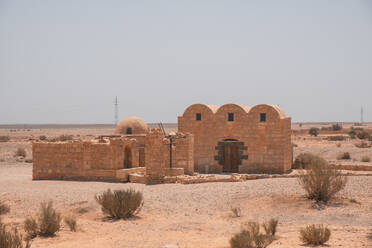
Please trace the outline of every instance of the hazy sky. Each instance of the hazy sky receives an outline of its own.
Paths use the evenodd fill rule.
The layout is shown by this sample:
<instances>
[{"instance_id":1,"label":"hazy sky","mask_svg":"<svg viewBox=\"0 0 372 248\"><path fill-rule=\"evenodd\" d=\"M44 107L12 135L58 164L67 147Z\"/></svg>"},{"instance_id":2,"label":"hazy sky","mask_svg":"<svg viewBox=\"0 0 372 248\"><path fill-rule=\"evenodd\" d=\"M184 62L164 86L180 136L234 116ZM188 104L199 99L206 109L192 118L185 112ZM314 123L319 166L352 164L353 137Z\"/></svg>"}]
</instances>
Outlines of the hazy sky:
<instances>
[{"instance_id":1,"label":"hazy sky","mask_svg":"<svg viewBox=\"0 0 372 248\"><path fill-rule=\"evenodd\" d=\"M360 109L364 105L365 121L372 121L372 0L350 0L266 1L168 0L74 1L0 0L0 124L22 123L112 123L114 119L114 99L117 94L119 101L119 119L129 116L136 115L149 122L176 122L177 116L182 114L186 107L194 103L216 104L235 103L252 106L263 103L280 105L294 121L359 121Z\"/></svg>"}]
</instances>

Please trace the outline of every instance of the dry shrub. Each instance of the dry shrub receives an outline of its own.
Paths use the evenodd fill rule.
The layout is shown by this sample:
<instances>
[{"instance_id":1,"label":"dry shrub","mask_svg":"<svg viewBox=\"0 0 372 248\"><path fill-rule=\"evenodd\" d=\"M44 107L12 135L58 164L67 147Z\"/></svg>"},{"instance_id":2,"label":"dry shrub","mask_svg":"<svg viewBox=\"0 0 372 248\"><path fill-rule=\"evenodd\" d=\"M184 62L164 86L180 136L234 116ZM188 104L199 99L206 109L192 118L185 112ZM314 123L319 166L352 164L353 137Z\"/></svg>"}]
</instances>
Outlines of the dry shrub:
<instances>
[{"instance_id":1,"label":"dry shrub","mask_svg":"<svg viewBox=\"0 0 372 248\"><path fill-rule=\"evenodd\" d=\"M265 234L260 233L260 227L259 223L255 222L249 222L242 226L243 227L241 231L233 236L230 240L230 247L233 248L262 248L266 247L270 244L271 244L274 239L275 238L271 235Z\"/></svg>"},{"instance_id":2,"label":"dry shrub","mask_svg":"<svg viewBox=\"0 0 372 248\"><path fill-rule=\"evenodd\" d=\"M337 124L333 124L331 128L333 132L334 131L337 131L342 130L343 126L342 128L342 124L336 123Z\"/></svg>"},{"instance_id":3,"label":"dry shrub","mask_svg":"<svg viewBox=\"0 0 372 248\"><path fill-rule=\"evenodd\" d=\"M300 172L298 179L299 182L306 192L309 199L312 199L318 202L326 202L330 200L334 195L340 191L346 186L347 180L346 176L342 175L341 171L334 167L329 165L324 159L318 157L313 160L306 172Z\"/></svg>"},{"instance_id":4,"label":"dry shrub","mask_svg":"<svg viewBox=\"0 0 372 248\"><path fill-rule=\"evenodd\" d=\"M293 165L293 169L304 169L308 168L310 164L312 164L314 160L319 159L319 157L311 153L300 153L296 158Z\"/></svg>"},{"instance_id":5,"label":"dry shrub","mask_svg":"<svg viewBox=\"0 0 372 248\"><path fill-rule=\"evenodd\" d=\"M240 207L233 207L232 206L231 211L235 217L240 217L241 215L241 211Z\"/></svg>"},{"instance_id":6,"label":"dry shrub","mask_svg":"<svg viewBox=\"0 0 372 248\"><path fill-rule=\"evenodd\" d=\"M325 244L329 239L331 234L331 231L327 228L322 225L318 225L312 224L314 225L309 225L305 228L300 230L300 237L301 241L308 245L312 245L317 246Z\"/></svg>"},{"instance_id":7,"label":"dry shrub","mask_svg":"<svg viewBox=\"0 0 372 248\"><path fill-rule=\"evenodd\" d=\"M369 139L371 135L367 132L365 131L359 131L361 132L357 132L356 135L359 139Z\"/></svg>"},{"instance_id":8,"label":"dry shrub","mask_svg":"<svg viewBox=\"0 0 372 248\"><path fill-rule=\"evenodd\" d=\"M337 143L336 145L337 147L341 147L341 143Z\"/></svg>"},{"instance_id":9,"label":"dry shrub","mask_svg":"<svg viewBox=\"0 0 372 248\"><path fill-rule=\"evenodd\" d=\"M35 219L31 217L27 218L26 219L24 222L24 229L27 234L29 239L35 238L39 232L38 225Z\"/></svg>"},{"instance_id":10,"label":"dry shrub","mask_svg":"<svg viewBox=\"0 0 372 248\"><path fill-rule=\"evenodd\" d=\"M25 161L23 162L28 163L32 163L34 161L31 159L25 159Z\"/></svg>"},{"instance_id":11,"label":"dry shrub","mask_svg":"<svg viewBox=\"0 0 372 248\"><path fill-rule=\"evenodd\" d=\"M340 135L338 136L328 136L328 141L342 141L346 140L346 136L342 136Z\"/></svg>"},{"instance_id":12,"label":"dry shrub","mask_svg":"<svg viewBox=\"0 0 372 248\"><path fill-rule=\"evenodd\" d=\"M20 157L26 157L26 150L23 148L18 148L16 151L15 156Z\"/></svg>"},{"instance_id":13,"label":"dry shrub","mask_svg":"<svg viewBox=\"0 0 372 248\"><path fill-rule=\"evenodd\" d=\"M0 202L0 215L2 215L8 213L10 211L10 207L6 204L1 201Z\"/></svg>"},{"instance_id":14,"label":"dry shrub","mask_svg":"<svg viewBox=\"0 0 372 248\"><path fill-rule=\"evenodd\" d=\"M355 143L354 145L359 148L370 148L371 146L372 145L366 142L361 142L359 143Z\"/></svg>"},{"instance_id":15,"label":"dry shrub","mask_svg":"<svg viewBox=\"0 0 372 248\"><path fill-rule=\"evenodd\" d=\"M72 140L73 139L73 135L60 135L58 138L59 141L65 141Z\"/></svg>"},{"instance_id":16,"label":"dry shrub","mask_svg":"<svg viewBox=\"0 0 372 248\"><path fill-rule=\"evenodd\" d=\"M371 160L371 158L367 156L363 156L361 159L361 162L370 162Z\"/></svg>"},{"instance_id":17,"label":"dry shrub","mask_svg":"<svg viewBox=\"0 0 372 248\"><path fill-rule=\"evenodd\" d=\"M41 204L38 223L39 229L39 235L44 236L53 236L56 232L60 230L61 215L53 208L53 202L51 201L47 203L43 202Z\"/></svg>"},{"instance_id":18,"label":"dry shrub","mask_svg":"<svg viewBox=\"0 0 372 248\"><path fill-rule=\"evenodd\" d=\"M351 159L351 156L349 152L343 152L345 153L340 153L337 157L338 160L347 160Z\"/></svg>"},{"instance_id":19,"label":"dry shrub","mask_svg":"<svg viewBox=\"0 0 372 248\"><path fill-rule=\"evenodd\" d=\"M69 227L72 232L76 232L77 228L77 221L75 216L73 215L69 215L71 216L66 216L64 219L65 224L69 226Z\"/></svg>"},{"instance_id":20,"label":"dry shrub","mask_svg":"<svg viewBox=\"0 0 372 248\"><path fill-rule=\"evenodd\" d=\"M0 142L7 142L11 139L10 138L9 136L0 136Z\"/></svg>"},{"instance_id":21,"label":"dry shrub","mask_svg":"<svg viewBox=\"0 0 372 248\"><path fill-rule=\"evenodd\" d=\"M0 222L0 247L3 248L23 248L22 237L18 231L17 229L9 230L7 230L5 225L4 224ZM28 247L30 246L25 246Z\"/></svg>"},{"instance_id":22,"label":"dry shrub","mask_svg":"<svg viewBox=\"0 0 372 248\"><path fill-rule=\"evenodd\" d=\"M268 221L269 222L263 223L263 225L264 229L267 235L270 235L275 236L276 230L277 230L278 220L273 218Z\"/></svg>"},{"instance_id":23,"label":"dry shrub","mask_svg":"<svg viewBox=\"0 0 372 248\"><path fill-rule=\"evenodd\" d=\"M116 190L112 192L109 188L108 190L99 195L95 196L96 201L100 204L102 209L103 213L108 214L111 218L120 219L120 218L125 219L133 216L139 213L143 205L143 197L142 193L133 189L121 190Z\"/></svg>"},{"instance_id":24,"label":"dry shrub","mask_svg":"<svg viewBox=\"0 0 372 248\"><path fill-rule=\"evenodd\" d=\"M48 138L44 135L40 135L42 136L39 136L39 139L43 141L47 139Z\"/></svg>"}]
</instances>

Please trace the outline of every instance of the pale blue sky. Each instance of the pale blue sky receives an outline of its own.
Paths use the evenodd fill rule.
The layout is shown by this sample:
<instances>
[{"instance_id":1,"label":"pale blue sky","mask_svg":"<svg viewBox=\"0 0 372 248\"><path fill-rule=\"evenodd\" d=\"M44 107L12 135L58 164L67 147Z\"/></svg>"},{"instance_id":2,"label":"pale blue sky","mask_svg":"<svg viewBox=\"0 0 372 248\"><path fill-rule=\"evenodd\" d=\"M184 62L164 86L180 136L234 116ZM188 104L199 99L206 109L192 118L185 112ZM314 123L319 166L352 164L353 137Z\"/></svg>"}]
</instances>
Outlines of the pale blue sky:
<instances>
[{"instance_id":1,"label":"pale blue sky","mask_svg":"<svg viewBox=\"0 0 372 248\"><path fill-rule=\"evenodd\" d=\"M253 106L260 103L279 104L294 121L359 121L361 104L365 109L365 120L372 121L372 0L366 0L256 1L215 0L155 1L136 0L108 1L0 0L0 124L21 123L112 123L114 119L113 101L116 94L119 99L119 119L133 115L138 116L149 122L176 122L186 107L194 103L218 104L235 103Z\"/></svg>"}]
</instances>

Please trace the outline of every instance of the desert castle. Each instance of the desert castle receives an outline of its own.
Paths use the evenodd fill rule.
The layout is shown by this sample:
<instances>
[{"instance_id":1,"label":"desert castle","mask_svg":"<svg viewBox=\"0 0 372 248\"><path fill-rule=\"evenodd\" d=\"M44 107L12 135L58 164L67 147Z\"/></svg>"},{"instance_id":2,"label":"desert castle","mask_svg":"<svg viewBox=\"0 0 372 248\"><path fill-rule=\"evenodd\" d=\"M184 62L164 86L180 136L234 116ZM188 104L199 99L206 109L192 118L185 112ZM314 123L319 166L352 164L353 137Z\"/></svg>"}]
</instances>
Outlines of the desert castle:
<instances>
[{"instance_id":1,"label":"desert castle","mask_svg":"<svg viewBox=\"0 0 372 248\"><path fill-rule=\"evenodd\" d=\"M173 132L166 134L162 129L149 129L147 124L141 119L136 117L130 117L123 120L118 124L114 135L103 135L94 140L88 141L52 142L33 142L33 179L105 180L109 181L138 182L152 184L165 182L167 178L185 175L192 175L196 172L203 173L283 173L291 169L292 161L291 130L291 119L277 106L263 104L252 107L234 104L227 104L220 107L200 104L195 104L188 107L178 119L178 132Z\"/></svg>"}]
</instances>

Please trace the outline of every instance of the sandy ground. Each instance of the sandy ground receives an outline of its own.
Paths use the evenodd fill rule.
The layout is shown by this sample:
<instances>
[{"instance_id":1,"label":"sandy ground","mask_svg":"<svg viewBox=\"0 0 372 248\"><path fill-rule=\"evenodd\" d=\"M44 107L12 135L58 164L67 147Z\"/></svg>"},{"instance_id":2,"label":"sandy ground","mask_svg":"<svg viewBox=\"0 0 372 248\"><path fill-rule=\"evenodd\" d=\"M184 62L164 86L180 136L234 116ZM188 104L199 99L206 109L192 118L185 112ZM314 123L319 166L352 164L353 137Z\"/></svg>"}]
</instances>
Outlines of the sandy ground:
<instances>
[{"instance_id":1,"label":"sandy ground","mask_svg":"<svg viewBox=\"0 0 372 248\"><path fill-rule=\"evenodd\" d=\"M31 143L28 139L39 135L56 136L63 134L74 134L74 137L88 138L97 135L111 133L112 129L102 128L79 129L46 129L12 132L0 128L0 135L11 135L11 142L0 143L0 198L11 206L11 212L3 217L3 221L22 228L22 224L25 218L36 214L42 201L53 200L55 206L64 215L74 213L78 219L79 230L75 233L69 231L64 224L62 229L54 238L35 238L31 247L147 247L151 248L202 247L229 247L228 241L233 234L239 231L241 224L248 221L265 221L272 217L279 218L278 239L268 247L304 247L298 237L299 229L309 224L320 223L327 224L333 233L327 247L372 247L372 240L367 238L372 231L372 176L349 177L347 188L324 209L319 209L310 201L303 197L304 193L295 178L261 179L235 183L210 183L189 185L167 184L148 186L140 184L132 184L92 182L52 181L32 181L32 164L20 162L13 155L18 146L26 148L27 157L31 158ZM124 189L130 187L143 191L145 202L144 206L138 217L129 220L111 221L105 219L94 199L94 195L107 189ZM372 156L372 148L365 149L357 148L353 145L353 141L343 141L341 147L337 147L335 142L324 141L320 138L296 137L292 140L299 146L294 149L295 154L307 151L319 154L330 160L344 149L356 158L366 154ZM241 207L242 217L233 217L230 207ZM356 159L347 163L362 163ZM358 203L351 203L349 199L355 199Z\"/></svg>"}]
</instances>

